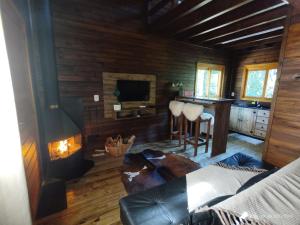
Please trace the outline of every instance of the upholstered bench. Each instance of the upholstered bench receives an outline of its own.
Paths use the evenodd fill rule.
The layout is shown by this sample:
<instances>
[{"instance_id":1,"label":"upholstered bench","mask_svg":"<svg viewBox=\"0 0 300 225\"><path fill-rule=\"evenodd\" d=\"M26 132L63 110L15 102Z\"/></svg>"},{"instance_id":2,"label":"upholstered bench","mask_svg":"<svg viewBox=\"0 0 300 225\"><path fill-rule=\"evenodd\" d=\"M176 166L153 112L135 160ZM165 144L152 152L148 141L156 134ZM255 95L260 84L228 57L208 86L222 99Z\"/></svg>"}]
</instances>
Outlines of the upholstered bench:
<instances>
[{"instance_id":1,"label":"upholstered bench","mask_svg":"<svg viewBox=\"0 0 300 225\"><path fill-rule=\"evenodd\" d=\"M120 207L121 219L124 225L151 225L155 224L159 225L188 224L190 220L187 203L186 182L185 176L151 189L127 196L120 200ZM238 153L222 161L222 163L234 166L243 166L259 168L264 168L265 164L246 155Z\"/></svg>"}]
</instances>

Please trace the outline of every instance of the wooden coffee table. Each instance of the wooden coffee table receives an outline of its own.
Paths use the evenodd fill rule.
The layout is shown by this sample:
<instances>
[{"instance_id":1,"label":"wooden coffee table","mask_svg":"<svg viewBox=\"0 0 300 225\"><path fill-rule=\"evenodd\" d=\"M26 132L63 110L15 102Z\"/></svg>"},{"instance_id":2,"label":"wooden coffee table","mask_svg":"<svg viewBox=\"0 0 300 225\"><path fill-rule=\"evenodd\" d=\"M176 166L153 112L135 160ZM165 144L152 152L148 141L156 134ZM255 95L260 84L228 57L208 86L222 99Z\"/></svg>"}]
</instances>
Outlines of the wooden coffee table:
<instances>
[{"instance_id":1,"label":"wooden coffee table","mask_svg":"<svg viewBox=\"0 0 300 225\"><path fill-rule=\"evenodd\" d=\"M128 154L125 156L124 163L122 169L122 181L125 187L126 191L130 194L146 190L153 187L160 185L177 178L185 175L200 168L200 165L182 156L171 153L164 153L160 151L156 151L147 149L141 153L135 154ZM133 173L138 172L140 174L132 178L131 181L129 175L124 173L129 172Z\"/></svg>"}]
</instances>

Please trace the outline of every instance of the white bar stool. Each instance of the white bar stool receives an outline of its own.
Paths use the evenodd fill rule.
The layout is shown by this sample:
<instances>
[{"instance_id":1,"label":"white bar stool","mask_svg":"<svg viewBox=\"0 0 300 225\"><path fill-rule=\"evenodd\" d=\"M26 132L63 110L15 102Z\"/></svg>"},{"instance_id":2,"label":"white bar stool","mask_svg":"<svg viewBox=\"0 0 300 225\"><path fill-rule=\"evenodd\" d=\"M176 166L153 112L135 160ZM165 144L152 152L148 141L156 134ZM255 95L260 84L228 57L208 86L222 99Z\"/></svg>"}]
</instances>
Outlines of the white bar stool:
<instances>
[{"instance_id":1,"label":"white bar stool","mask_svg":"<svg viewBox=\"0 0 300 225\"><path fill-rule=\"evenodd\" d=\"M208 113L203 113L201 116L202 119L205 120L210 119L211 117L211 121L210 132L210 136L213 136L214 126L214 116L212 114ZM204 133L206 134L208 129L207 124L208 123L201 123L200 126L200 134Z\"/></svg>"},{"instance_id":2,"label":"white bar stool","mask_svg":"<svg viewBox=\"0 0 300 225\"><path fill-rule=\"evenodd\" d=\"M177 137L178 141L179 141L179 145L181 145L181 141L183 125L183 114L182 114L185 103L177 101L170 101L169 105L170 113L170 139L172 140L174 136Z\"/></svg>"},{"instance_id":3,"label":"white bar stool","mask_svg":"<svg viewBox=\"0 0 300 225\"><path fill-rule=\"evenodd\" d=\"M197 150L199 146L201 146L205 145L205 152L208 152L209 143L210 129L211 125L212 117L207 117L206 119L206 113L204 116L203 113L204 108L202 105L187 103L184 106L183 110L184 120L184 150L186 150L186 144L190 144L194 146L194 156L197 156ZM200 138L200 124L202 123L207 123L206 137L205 140ZM188 132L188 127L190 124L190 135ZM193 133L193 124L195 125L194 131ZM193 135L194 132L194 136Z\"/></svg>"}]
</instances>

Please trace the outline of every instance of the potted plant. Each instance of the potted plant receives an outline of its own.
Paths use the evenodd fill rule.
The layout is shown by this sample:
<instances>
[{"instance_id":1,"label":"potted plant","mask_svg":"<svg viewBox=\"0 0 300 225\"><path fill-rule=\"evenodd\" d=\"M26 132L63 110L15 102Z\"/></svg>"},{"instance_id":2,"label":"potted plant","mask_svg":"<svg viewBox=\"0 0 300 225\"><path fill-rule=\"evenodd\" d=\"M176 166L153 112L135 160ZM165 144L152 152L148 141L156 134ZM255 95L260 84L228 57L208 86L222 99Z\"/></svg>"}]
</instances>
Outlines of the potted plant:
<instances>
[{"instance_id":1,"label":"potted plant","mask_svg":"<svg viewBox=\"0 0 300 225\"><path fill-rule=\"evenodd\" d=\"M178 90L179 94L179 96L183 96L184 89L183 88L183 82L177 81L173 82L172 83L172 88L176 88Z\"/></svg>"}]
</instances>

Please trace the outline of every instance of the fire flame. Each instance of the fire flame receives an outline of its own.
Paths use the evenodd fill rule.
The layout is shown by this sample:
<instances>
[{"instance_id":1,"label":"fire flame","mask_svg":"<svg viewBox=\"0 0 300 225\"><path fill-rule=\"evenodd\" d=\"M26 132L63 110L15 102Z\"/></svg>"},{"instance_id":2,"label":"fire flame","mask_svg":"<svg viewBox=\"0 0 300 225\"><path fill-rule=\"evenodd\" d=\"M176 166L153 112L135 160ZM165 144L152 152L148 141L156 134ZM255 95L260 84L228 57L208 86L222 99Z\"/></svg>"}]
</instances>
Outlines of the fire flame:
<instances>
[{"instance_id":1,"label":"fire flame","mask_svg":"<svg viewBox=\"0 0 300 225\"><path fill-rule=\"evenodd\" d=\"M63 141L59 141L59 143L58 150L62 153L66 152L68 149L68 141L66 140L61 140Z\"/></svg>"},{"instance_id":2,"label":"fire flame","mask_svg":"<svg viewBox=\"0 0 300 225\"><path fill-rule=\"evenodd\" d=\"M63 159L68 157L76 152L81 149L82 145L81 146L81 141L82 137L80 133L78 134L77 134L68 138L55 141L51 142L48 143L48 150L50 155L50 159L52 160Z\"/></svg>"}]
</instances>

